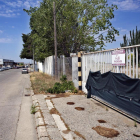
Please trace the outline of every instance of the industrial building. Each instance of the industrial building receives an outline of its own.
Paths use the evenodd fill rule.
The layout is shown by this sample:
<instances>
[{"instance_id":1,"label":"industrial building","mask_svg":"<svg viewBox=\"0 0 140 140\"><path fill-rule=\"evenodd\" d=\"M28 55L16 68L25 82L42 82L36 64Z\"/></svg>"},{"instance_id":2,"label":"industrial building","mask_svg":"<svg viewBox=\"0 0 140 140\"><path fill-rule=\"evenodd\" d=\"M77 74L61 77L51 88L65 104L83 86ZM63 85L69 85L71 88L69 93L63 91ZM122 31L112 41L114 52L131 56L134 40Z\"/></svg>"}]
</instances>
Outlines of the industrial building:
<instances>
[{"instance_id":1,"label":"industrial building","mask_svg":"<svg viewBox=\"0 0 140 140\"><path fill-rule=\"evenodd\" d=\"M12 67L17 65L18 64L13 61L15 60L4 59L0 59L0 67L6 66L4 67L9 66L11 66Z\"/></svg>"}]
</instances>

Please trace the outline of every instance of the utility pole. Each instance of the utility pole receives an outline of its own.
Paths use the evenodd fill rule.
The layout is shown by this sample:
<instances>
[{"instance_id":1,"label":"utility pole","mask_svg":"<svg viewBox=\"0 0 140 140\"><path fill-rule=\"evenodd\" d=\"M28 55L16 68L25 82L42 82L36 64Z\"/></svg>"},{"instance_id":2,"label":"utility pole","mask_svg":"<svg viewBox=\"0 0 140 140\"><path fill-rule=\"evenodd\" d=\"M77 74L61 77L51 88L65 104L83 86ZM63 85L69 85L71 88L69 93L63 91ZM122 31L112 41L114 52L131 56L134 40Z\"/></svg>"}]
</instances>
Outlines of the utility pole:
<instances>
[{"instance_id":1,"label":"utility pole","mask_svg":"<svg viewBox=\"0 0 140 140\"><path fill-rule=\"evenodd\" d=\"M56 27L56 13L55 6L55 2L53 2L53 7L54 21L54 39L55 53L55 79L58 79L58 75L57 66L57 40Z\"/></svg>"},{"instance_id":2,"label":"utility pole","mask_svg":"<svg viewBox=\"0 0 140 140\"><path fill-rule=\"evenodd\" d=\"M33 46L33 73L35 70L35 64L34 61L35 63L34 58L34 44Z\"/></svg>"}]
</instances>

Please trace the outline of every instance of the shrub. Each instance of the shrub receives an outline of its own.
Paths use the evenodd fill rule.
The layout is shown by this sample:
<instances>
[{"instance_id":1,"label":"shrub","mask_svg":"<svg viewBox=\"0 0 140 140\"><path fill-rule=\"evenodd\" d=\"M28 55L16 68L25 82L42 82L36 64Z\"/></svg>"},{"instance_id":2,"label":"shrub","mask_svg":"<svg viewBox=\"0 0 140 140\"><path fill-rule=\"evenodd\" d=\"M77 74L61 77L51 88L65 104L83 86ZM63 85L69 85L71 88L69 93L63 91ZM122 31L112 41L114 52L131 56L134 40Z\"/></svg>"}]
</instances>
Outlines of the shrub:
<instances>
[{"instance_id":1,"label":"shrub","mask_svg":"<svg viewBox=\"0 0 140 140\"><path fill-rule=\"evenodd\" d=\"M67 80L67 76L66 75L62 75L62 77L60 79L61 82L66 82Z\"/></svg>"},{"instance_id":2,"label":"shrub","mask_svg":"<svg viewBox=\"0 0 140 140\"><path fill-rule=\"evenodd\" d=\"M49 93L53 93L53 88L50 88L46 91Z\"/></svg>"},{"instance_id":3,"label":"shrub","mask_svg":"<svg viewBox=\"0 0 140 140\"><path fill-rule=\"evenodd\" d=\"M60 93L63 93L67 90L75 91L76 94L77 90L76 90L72 81L67 81L67 79L66 75L63 75L60 79L62 83L56 82L53 87L54 88L49 88L47 91L50 93L58 93L56 94Z\"/></svg>"},{"instance_id":4,"label":"shrub","mask_svg":"<svg viewBox=\"0 0 140 140\"><path fill-rule=\"evenodd\" d=\"M78 90L75 88L73 91L73 93L78 93Z\"/></svg>"}]
</instances>

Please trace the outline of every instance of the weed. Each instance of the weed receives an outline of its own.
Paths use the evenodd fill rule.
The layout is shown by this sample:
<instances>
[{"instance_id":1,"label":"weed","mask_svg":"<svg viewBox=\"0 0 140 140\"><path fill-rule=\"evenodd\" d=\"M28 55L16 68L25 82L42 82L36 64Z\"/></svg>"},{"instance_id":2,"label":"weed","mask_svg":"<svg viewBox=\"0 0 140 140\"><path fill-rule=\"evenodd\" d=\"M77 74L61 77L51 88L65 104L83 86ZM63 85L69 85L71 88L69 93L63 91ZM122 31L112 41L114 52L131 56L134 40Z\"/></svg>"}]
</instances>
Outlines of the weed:
<instances>
[{"instance_id":1,"label":"weed","mask_svg":"<svg viewBox=\"0 0 140 140\"><path fill-rule=\"evenodd\" d=\"M40 73L38 72L33 72L35 73L31 73L31 79L30 77L32 86L33 89L35 94L46 93L46 91L49 89L47 88L52 88L55 82L56 82L53 77L49 76L50 75Z\"/></svg>"},{"instance_id":2,"label":"weed","mask_svg":"<svg viewBox=\"0 0 140 140\"><path fill-rule=\"evenodd\" d=\"M35 114L36 112L36 107L33 103L30 110L31 114Z\"/></svg>"},{"instance_id":3,"label":"weed","mask_svg":"<svg viewBox=\"0 0 140 140\"><path fill-rule=\"evenodd\" d=\"M134 127L137 127L137 124L135 119L134 122Z\"/></svg>"},{"instance_id":4,"label":"weed","mask_svg":"<svg viewBox=\"0 0 140 140\"><path fill-rule=\"evenodd\" d=\"M106 111L108 111L108 108L106 106Z\"/></svg>"},{"instance_id":5,"label":"weed","mask_svg":"<svg viewBox=\"0 0 140 140\"><path fill-rule=\"evenodd\" d=\"M63 76L59 79L63 82L66 82L67 80L67 76L65 75L61 75Z\"/></svg>"}]
</instances>

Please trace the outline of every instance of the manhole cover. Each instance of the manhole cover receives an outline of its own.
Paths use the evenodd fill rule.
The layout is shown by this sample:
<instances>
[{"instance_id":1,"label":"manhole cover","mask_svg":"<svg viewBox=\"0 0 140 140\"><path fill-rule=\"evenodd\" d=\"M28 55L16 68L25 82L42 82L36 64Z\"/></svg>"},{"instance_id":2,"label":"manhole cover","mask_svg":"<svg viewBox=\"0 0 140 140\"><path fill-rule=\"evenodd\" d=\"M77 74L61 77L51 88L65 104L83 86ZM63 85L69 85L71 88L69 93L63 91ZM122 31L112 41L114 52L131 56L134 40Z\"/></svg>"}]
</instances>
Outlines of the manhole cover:
<instances>
[{"instance_id":1,"label":"manhole cover","mask_svg":"<svg viewBox=\"0 0 140 140\"><path fill-rule=\"evenodd\" d=\"M106 123L106 121L104 120L98 120L99 123Z\"/></svg>"},{"instance_id":2,"label":"manhole cover","mask_svg":"<svg viewBox=\"0 0 140 140\"><path fill-rule=\"evenodd\" d=\"M80 111L85 110L83 107L75 107L76 110Z\"/></svg>"},{"instance_id":3,"label":"manhole cover","mask_svg":"<svg viewBox=\"0 0 140 140\"><path fill-rule=\"evenodd\" d=\"M76 103L72 102L67 102L68 105L74 105Z\"/></svg>"},{"instance_id":4,"label":"manhole cover","mask_svg":"<svg viewBox=\"0 0 140 140\"><path fill-rule=\"evenodd\" d=\"M134 134L132 134L136 137L140 137L140 135Z\"/></svg>"}]
</instances>

